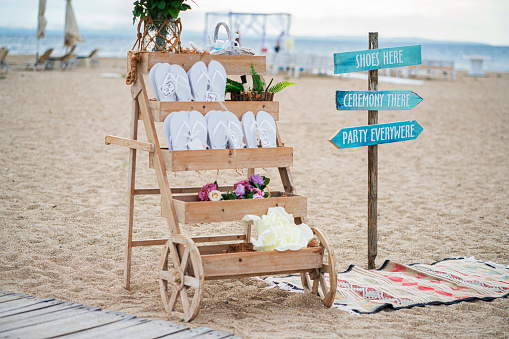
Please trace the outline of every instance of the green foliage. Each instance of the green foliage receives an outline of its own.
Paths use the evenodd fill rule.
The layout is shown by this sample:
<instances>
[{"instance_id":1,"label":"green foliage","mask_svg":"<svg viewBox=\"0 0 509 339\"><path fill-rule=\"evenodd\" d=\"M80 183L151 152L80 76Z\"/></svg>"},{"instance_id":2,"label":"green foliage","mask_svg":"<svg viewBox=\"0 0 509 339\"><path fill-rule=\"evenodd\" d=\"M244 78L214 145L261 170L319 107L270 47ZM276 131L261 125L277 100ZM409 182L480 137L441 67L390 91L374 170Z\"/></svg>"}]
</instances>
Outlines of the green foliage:
<instances>
[{"instance_id":1,"label":"green foliage","mask_svg":"<svg viewBox=\"0 0 509 339\"><path fill-rule=\"evenodd\" d=\"M226 81L227 82L226 87L226 93L230 92L231 93L239 93L243 91L244 90L243 87L242 83L235 81L231 79L227 78Z\"/></svg>"},{"instance_id":2,"label":"green foliage","mask_svg":"<svg viewBox=\"0 0 509 339\"><path fill-rule=\"evenodd\" d=\"M174 19L178 18L180 11L185 11L191 9L190 5L184 2L188 0L138 0L133 3L134 7L133 12L133 25L137 18L150 17L157 20L165 20Z\"/></svg>"},{"instance_id":3,"label":"green foliage","mask_svg":"<svg viewBox=\"0 0 509 339\"><path fill-rule=\"evenodd\" d=\"M282 81L267 89L267 92L276 93L280 92L282 90L287 87L294 85L296 85L297 84L292 82L286 81Z\"/></svg>"},{"instance_id":4,"label":"green foliage","mask_svg":"<svg viewBox=\"0 0 509 339\"><path fill-rule=\"evenodd\" d=\"M251 73L253 81L253 83L252 90L260 94L264 91L264 89L265 83L261 81L261 79L259 75L255 70L253 65L251 62Z\"/></svg>"}]
</instances>

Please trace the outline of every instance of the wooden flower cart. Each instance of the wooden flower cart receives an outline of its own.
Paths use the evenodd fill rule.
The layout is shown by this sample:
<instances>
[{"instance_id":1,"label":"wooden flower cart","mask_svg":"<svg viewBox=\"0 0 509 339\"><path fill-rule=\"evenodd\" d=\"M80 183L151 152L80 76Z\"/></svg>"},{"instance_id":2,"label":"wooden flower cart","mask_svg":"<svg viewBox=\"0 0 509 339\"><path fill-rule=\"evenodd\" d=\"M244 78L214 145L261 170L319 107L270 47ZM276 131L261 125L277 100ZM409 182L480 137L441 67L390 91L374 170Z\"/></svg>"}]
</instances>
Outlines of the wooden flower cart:
<instances>
[{"instance_id":1,"label":"wooden flower cart","mask_svg":"<svg viewBox=\"0 0 509 339\"><path fill-rule=\"evenodd\" d=\"M305 290L319 296L328 308L332 305L336 291L335 257L334 252L323 232L316 228L312 229L319 242L319 246L306 248L295 251L229 252L232 244L250 243L251 228L247 225L242 233L191 237L182 233L180 224L212 222L238 221L248 214L261 216L267 213L268 208L280 206L293 215L297 224L302 223L307 211L307 202L305 197L295 194L289 167L293 166L293 148L284 146L277 130L277 147L271 148L170 151L162 146L154 124L163 122L166 116L172 112L196 110L204 114L211 110L222 110L219 102L160 102L148 99L144 76L158 61L181 65L187 71L195 62L203 61L207 64L212 59L219 61L225 68L228 75L238 75L249 74L251 63L260 74L266 73L265 56L246 56L156 53L152 52L128 53L128 67L131 76L135 75L131 89L133 104L132 117L129 138L106 136L106 143L129 147L128 202L128 215L126 234L124 283L126 289L130 289L132 247L164 245L159 266L159 281L163 304L167 312L190 322L198 314L205 280L225 279L278 274L300 273ZM235 200L208 202L198 201L197 194L202 187L171 187L167 172L230 169L247 169L248 175L253 174L255 168L272 168L278 167L285 192L271 192L272 198L262 199ZM167 239L133 240L134 196L160 193L162 204L162 215L167 221L171 236ZM227 101L222 104L241 119L242 115L249 110L255 113L262 110L271 114L277 123L279 116L279 103L275 101ZM135 188L136 158L138 150L149 152L149 166L154 169L159 188ZM148 142L138 141L138 120L143 121ZM232 186L219 187L220 191L233 190Z\"/></svg>"}]
</instances>

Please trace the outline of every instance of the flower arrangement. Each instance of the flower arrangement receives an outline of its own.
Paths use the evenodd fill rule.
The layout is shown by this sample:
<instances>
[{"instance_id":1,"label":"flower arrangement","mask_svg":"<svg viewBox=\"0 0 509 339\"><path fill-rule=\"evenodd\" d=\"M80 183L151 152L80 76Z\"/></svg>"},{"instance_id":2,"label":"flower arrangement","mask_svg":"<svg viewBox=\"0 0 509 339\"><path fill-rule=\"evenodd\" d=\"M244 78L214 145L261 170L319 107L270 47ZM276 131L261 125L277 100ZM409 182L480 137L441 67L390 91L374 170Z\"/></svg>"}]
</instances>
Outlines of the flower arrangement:
<instances>
[{"instance_id":1,"label":"flower arrangement","mask_svg":"<svg viewBox=\"0 0 509 339\"><path fill-rule=\"evenodd\" d=\"M191 6L187 4L187 0L138 0L133 3L134 7L133 12L133 24L137 18L150 17L154 19L163 20L178 18L180 12L183 11L190 10Z\"/></svg>"},{"instance_id":2,"label":"flower arrangement","mask_svg":"<svg viewBox=\"0 0 509 339\"><path fill-rule=\"evenodd\" d=\"M217 182L205 184L198 194L198 200L203 201L237 200L244 199L259 199L268 198L269 194L263 191L269 183L270 179L264 176L254 174L249 177L249 180L243 180L236 183L233 191L229 191L223 194L220 193Z\"/></svg>"}]
</instances>

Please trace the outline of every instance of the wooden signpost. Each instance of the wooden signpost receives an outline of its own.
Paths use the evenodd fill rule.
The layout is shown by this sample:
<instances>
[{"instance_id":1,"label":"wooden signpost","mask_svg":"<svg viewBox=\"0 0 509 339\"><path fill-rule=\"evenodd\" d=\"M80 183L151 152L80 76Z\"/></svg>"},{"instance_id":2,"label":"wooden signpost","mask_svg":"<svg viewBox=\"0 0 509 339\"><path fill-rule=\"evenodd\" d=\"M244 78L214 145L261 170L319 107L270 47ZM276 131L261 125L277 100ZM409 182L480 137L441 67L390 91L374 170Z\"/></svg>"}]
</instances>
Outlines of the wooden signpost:
<instances>
[{"instance_id":1,"label":"wooden signpost","mask_svg":"<svg viewBox=\"0 0 509 339\"><path fill-rule=\"evenodd\" d=\"M406 121L392 123L372 125L362 126L342 129L333 137L330 140L335 146L341 149L389 143L411 140L416 139L423 130L421 126L414 120Z\"/></svg>"},{"instance_id":2,"label":"wooden signpost","mask_svg":"<svg viewBox=\"0 0 509 339\"><path fill-rule=\"evenodd\" d=\"M415 65L421 64L421 45L378 49L378 33L369 33L369 50L334 54L335 74L364 71L368 71L368 91L336 91L336 106L338 110L368 110L368 125L339 130L329 141L339 148L348 148L364 146L368 146L368 269L374 269L377 252L377 207L378 173L378 144L389 143L416 139L423 129L415 120L383 124L378 124L378 110L411 110L423 100L418 95L410 91L378 91L378 69Z\"/></svg>"},{"instance_id":3,"label":"wooden signpost","mask_svg":"<svg viewBox=\"0 0 509 339\"><path fill-rule=\"evenodd\" d=\"M411 91L336 91L336 106L338 110L411 110L421 102L423 98Z\"/></svg>"}]
</instances>

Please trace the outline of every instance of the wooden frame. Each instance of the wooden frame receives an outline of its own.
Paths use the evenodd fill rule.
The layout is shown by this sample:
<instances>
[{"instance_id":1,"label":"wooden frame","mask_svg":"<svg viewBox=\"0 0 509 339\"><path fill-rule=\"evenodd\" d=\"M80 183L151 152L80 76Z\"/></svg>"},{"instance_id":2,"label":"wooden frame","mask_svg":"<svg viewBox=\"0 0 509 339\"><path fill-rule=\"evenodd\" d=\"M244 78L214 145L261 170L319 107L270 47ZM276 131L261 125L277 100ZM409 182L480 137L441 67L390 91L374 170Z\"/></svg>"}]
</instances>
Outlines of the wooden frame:
<instances>
[{"instance_id":1,"label":"wooden frame","mask_svg":"<svg viewBox=\"0 0 509 339\"><path fill-rule=\"evenodd\" d=\"M313 229L320 242L320 246L293 251L285 251L225 253L233 240L234 244L251 241L251 226L246 226L242 234L210 235L191 238L181 233L179 223L202 223L240 220L245 214L263 215L272 207L280 206L293 215L297 224L301 224L307 213L307 199L296 194L289 169L293 164L293 148L284 146L276 124L277 148L233 149L223 149L188 151L171 151L160 146L155 122L162 122L170 112L195 110L203 114L211 110L228 109L240 118L247 111L257 112L263 110L272 115L275 121L279 121L279 102L160 102L148 99L143 73L148 72L153 65L159 62L178 64L187 70L197 61L208 62L213 59L222 63L228 74L241 75L250 73L251 63L260 75L266 72L265 57L241 56L215 56L194 54L186 55L142 52L140 60L136 65L136 78L131 88L132 108L130 138L107 136L105 143L129 147L128 202L124 271L124 288L130 289L132 247L164 245L160 262L159 281L164 307L170 314L177 315L188 322L197 315L205 280L253 276L267 274L300 273L302 278L313 281L312 293L318 294L318 286L322 286L322 300L331 300L334 291L325 286L323 274L335 266L334 252L329 246L321 231ZM247 175L254 174L256 168L278 168L284 192L271 192L272 198L207 202L198 201L197 194L202 187L170 187L167 172L248 168ZM166 219L170 233L169 239L151 239L133 240L134 200L136 195L161 195L161 215ZM149 152L149 166L155 170L158 188L135 188L137 150ZM138 141L138 120L143 121L147 142ZM323 262L325 252L332 253L333 262ZM233 190L232 185L218 188L222 191ZM130 68L132 52L128 56L128 67Z\"/></svg>"}]
</instances>

